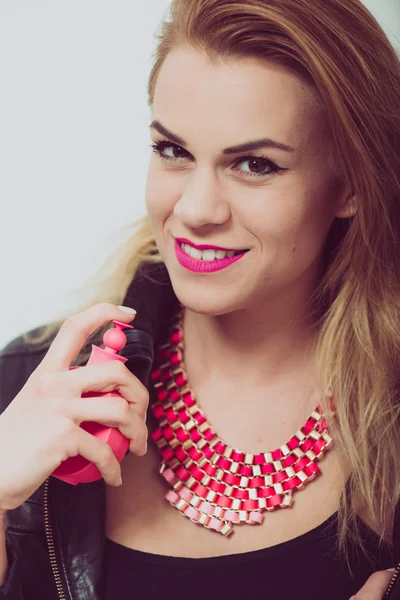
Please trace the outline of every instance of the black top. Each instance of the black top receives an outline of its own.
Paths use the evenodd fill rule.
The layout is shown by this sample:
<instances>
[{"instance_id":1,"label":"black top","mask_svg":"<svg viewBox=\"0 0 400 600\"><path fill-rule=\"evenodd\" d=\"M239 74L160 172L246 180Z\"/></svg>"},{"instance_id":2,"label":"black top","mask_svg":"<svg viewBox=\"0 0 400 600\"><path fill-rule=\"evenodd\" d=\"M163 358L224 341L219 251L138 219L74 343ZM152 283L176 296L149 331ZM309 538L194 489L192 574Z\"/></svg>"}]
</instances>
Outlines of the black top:
<instances>
[{"instance_id":1,"label":"black top","mask_svg":"<svg viewBox=\"0 0 400 600\"><path fill-rule=\"evenodd\" d=\"M105 600L259 600L268 599L290 600L294 598L301 600L347 600L358 591L374 571L395 566L388 545L379 545L379 539L364 523L359 524L370 557L368 558L353 545L349 547L348 558L340 556L335 546L337 526L337 512L323 523L312 530L298 537L268 548L244 553L199 559L165 556L131 549L107 539L105 556L106 584ZM218 534L210 531L210 535Z\"/></svg>"}]
</instances>

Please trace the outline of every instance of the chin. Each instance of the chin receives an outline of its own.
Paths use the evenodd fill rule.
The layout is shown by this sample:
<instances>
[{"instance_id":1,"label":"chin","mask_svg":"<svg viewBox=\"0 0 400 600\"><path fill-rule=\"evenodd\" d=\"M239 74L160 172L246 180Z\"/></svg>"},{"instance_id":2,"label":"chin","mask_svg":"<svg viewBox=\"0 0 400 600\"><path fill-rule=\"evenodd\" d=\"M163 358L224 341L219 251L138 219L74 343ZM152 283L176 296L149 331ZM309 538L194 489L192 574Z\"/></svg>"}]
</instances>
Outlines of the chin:
<instances>
[{"instance_id":1,"label":"chin","mask_svg":"<svg viewBox=\"0 0 400 600\"><path fill-rule=\"evenodd\" d=\"M243 298L238 298L236 294L229 293L225 290L218 289L220 286L209 286L205 280L200 282L188 284L171 277L171 281L174 292L181 304L187 309L199 314L210 316L221 316L243 308Z\"/></svg>"}]
</instances>

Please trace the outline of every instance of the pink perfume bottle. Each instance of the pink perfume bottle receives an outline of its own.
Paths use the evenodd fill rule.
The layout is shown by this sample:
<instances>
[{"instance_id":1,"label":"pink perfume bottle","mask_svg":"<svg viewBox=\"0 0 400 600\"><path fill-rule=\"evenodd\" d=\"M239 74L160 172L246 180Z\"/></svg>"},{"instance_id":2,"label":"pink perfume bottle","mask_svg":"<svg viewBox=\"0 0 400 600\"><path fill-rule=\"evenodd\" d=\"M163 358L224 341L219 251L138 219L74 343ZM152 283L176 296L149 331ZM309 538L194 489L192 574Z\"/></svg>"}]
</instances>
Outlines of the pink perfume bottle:
<instances>
[{"instance_id":1,"label":"pink perfume bottle","mask_svg":"<svg viewBox=\"0 0 400 600\"><path fill-rule=\"evenodd\" d=\"M102 479L102 475L96 465L80 455L69 458L61 463L52 474L52 476L72 485L91 482ZM105 345L104 349L92 344L92 351L87 364L92 364L117 360L124 363L129 359L116 354L126 345L126 336L123 331L123 328L134 328L132 326L114 319L115 328L108 329L102 338ZM118 461L121 462L125 455L130 445L130 440L123 435L117 428L103 425L93 422L82 422L80 427L89 433L106 442L112 449ZM121 396L117 391L103 393L99 392L87 392L82 394L82 398L105 396L112 397ZM70 369L82 368L78 366L70 367Z\"/></svg>"}]
</instances>

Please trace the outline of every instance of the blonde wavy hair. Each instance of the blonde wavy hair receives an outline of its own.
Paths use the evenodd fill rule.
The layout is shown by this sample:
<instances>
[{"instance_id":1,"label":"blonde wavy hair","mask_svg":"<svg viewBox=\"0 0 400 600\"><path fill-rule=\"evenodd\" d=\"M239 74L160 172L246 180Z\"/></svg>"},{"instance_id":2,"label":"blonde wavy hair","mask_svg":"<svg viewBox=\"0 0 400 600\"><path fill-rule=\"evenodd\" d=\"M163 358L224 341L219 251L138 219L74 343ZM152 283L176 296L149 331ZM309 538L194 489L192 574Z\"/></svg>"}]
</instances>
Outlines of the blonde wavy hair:
<instances>
[{"instance_id":1,"label":"blonde wavy hair","mask_svg":"<svg viewBox=\"0 0 400 600\"><path fill-rule=\"evenodd\" d=\"M344 180L350 185L358 204L357 214L351 219L335 221L324 248L325 268L317 296L321 310L318 331L317 365L322 385L340 400L336 419L330 424L337 443L341 445L351 471L339 512L339 544L343 549L350 533L362 544L354 518L362 511L384 539L389 538L400 487L400 401L398 387L400 368L400 177L400 62L398 54L375 19L359 0L173 0L169 14L161 26L148 85L148 99L151 107L159 72L168 53L177 46L187 45L206 53L210 59L255 57L284 65L312 82L326 111L335 163ZM149 222L147 217L125 229L127 240L81 290L86 297L79 311L102 300L122 304L128 286L141 263L160 261ZM46 344L68 315L46 326L34 340L26 334L26 341Z\"/></svg>"}]
</instances>

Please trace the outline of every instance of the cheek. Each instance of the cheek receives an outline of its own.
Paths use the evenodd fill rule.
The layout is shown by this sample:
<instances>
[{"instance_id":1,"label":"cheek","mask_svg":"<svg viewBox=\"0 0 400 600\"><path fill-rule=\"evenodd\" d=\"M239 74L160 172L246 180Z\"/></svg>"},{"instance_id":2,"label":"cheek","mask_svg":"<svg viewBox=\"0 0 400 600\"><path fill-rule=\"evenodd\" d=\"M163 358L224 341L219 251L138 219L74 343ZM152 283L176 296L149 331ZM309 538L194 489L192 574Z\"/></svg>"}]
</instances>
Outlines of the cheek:
<instances>
[{"instance_id":1,"label":"cheek","mask_svg":"<svg viewBox=\"0 0 400 600\"><path fill-rule=\"evenodd\" d=\"M332 221L332 217L327 209L327 200L323 193L301 189L297 180L288 190L279 190L247 206L246 210L237 216L258 241L261 249L261 254L268 260L273 258L280 267L295 260L305 264L311 263L322 249L327 234ZM297 193L292 192L299 189Z\"/></svg>"}]
</instances>

